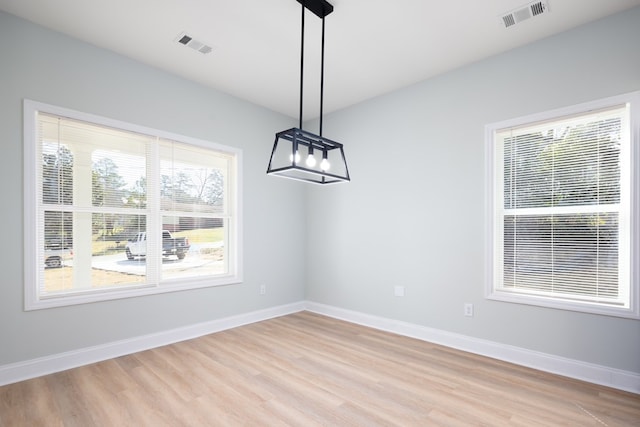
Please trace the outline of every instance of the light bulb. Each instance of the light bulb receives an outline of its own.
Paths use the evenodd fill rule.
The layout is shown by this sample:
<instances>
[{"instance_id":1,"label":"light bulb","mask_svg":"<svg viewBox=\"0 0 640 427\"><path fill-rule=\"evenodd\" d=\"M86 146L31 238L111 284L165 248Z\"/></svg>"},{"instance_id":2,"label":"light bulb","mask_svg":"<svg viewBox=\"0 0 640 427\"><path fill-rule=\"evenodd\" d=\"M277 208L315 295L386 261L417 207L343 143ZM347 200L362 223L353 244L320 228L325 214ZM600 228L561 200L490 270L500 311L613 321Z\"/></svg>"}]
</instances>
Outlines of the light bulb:
<instances>
[{"instance_id":1,"label":"light bulb","mask_svg":"<svg viewBox=\"0 0 640 427\"><path fill-rule=\"evenodd\" d=\"M325 158L324 157L320 163L320 169L323 171L328 171L330 168L330 162Z\"/></svg>"},{"instance_id":2,"label":"light bulb","mask_svg":"<svg viewBox=\"0 0 640 427\"><path fill-rule=\"evenodd\" d=\"M295 156L295 163L298 163L300 160L300 155L298 151L296 151ZM292 154L290 154L289 157L290 162L294 162L294 155Z\"/></svg>"},{"instance_id":3,"label":"light bulb","mask_svg":"<svg viewBox=\"0 0 640 427\"><path fill-rule=\"evenodd\" d=\"M309 167L314 167L316 164L316 160L314 156L310 153L307 158L306 161L306 165Z\"/></svg>"}]
</instances>

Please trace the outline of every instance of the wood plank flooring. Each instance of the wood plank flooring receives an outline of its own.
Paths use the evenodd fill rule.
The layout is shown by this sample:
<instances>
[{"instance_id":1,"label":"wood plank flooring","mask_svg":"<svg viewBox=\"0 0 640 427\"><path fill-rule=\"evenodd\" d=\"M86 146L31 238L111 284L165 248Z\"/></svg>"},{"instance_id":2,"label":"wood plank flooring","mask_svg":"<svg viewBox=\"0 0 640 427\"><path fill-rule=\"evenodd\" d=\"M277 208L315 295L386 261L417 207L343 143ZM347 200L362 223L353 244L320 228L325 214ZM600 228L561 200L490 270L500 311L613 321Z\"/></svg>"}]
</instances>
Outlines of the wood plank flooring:
<instances>
[{"instance_id":1,"label":"wood plank flooring","mask_svg":"<svg viewBox=\"0 0 640 427\"><path fill-rule=\"evenodd\" d=\"M18 383L0 387L0 426L339 426L640 426L640 396L541 372L306 312L301 312L175 344Z\"/></svg>"}]
</instances>

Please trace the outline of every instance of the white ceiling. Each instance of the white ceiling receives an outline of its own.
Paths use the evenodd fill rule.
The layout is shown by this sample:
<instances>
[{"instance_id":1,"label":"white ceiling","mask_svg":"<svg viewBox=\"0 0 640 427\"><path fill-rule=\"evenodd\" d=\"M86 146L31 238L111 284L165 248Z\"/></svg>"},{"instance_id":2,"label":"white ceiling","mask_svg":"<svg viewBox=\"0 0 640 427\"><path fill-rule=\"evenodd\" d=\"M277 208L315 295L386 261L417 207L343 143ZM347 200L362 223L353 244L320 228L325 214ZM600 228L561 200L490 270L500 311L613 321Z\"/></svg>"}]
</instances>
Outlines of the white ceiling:
<instances>
[{"instance_id":1,"label":"white ceiling","mask_svg":"<svg viewBox=\"0 0 640 427\"><path fill-rule=\"evenodd\" d=\"M0 0L0 9L44 26L296 118L299 110L300 30L300 3L292 0ZM550 12L505 29L500 18L504 13L528 4L528 0L386 0L329 0L335 11L326 18L325 74L324 112L328 113L393 90L626 9L640 5L640 0L548 0ZM306 15L305 66L305 118L317 116L319 111L319 85L321 20L308 11ZM176 42L176 38L182 31L214 47L213 52L203 55Z\"/></svg>"}]
</instances>

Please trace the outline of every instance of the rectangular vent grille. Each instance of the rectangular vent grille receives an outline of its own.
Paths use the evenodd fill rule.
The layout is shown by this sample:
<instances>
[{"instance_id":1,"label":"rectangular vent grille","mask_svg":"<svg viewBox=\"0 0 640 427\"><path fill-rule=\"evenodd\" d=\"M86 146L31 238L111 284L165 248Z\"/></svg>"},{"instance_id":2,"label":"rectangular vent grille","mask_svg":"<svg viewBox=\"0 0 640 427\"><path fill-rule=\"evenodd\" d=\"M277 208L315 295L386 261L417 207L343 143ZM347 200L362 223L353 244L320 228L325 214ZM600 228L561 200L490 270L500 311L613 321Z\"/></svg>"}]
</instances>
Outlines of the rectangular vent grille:
<instances>
[{"instance_id":1,"label":"rectangular vent grille","mask_svg":"<svg viewBox=\"0 0 640 427\"><path fill-rule=\"evenodd\" d=\"M531 11L533 16L536 16L543 13L546 9L545 5L541 2L536 2L530 6Z\"/></svg>"},{"instance_id":2,"label":"rectangular vent grille","mask_svg":"<svg viewBox=\"0 0 640 427\"><path fill-rule=\"evenodd\" d=\"M195 39L191 36L185 33L181 33L176 37L175 41L181 44L191 48L203 54L209 54L213 49L213 47Z\"/></svg>"},{"instance_id":3,"label":"rectangular vent grille","mask_svg":"<svg viewBox=\"0 0 640 427\"><path fill-rule=\"evenodd\" d=\"M515 20L513 14L509 14L502 17L506 28L510 26L515 25Z\"/></svg>"},{"instance_id":4,"label":"rectangular vent grille","mask_svg":"<svg viewBox=\"0 0 640 427\"><path fill-rule=\"evenodd\" d=\"M549 12L549 8L546 0L541 1L535 1L526 5L511 11L501 16L501 20L506 29L507 28L533 17Z\"/></svg>"}]
</instances>

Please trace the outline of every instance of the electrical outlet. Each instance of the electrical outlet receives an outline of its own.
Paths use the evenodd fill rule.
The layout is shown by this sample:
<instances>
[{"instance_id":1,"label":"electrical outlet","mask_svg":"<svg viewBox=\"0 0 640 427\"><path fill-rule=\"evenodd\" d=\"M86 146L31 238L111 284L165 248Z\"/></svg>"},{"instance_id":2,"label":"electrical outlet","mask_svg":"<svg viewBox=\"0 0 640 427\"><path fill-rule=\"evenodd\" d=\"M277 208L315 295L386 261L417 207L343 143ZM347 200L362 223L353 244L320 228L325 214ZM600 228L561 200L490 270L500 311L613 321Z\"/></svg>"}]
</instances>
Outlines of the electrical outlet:
<instances>
[{"instance_id":1,"label":"electrical outlet","mask_svg":"<svg viewBox=\"0 0 640 427\"><path fill-rule=\"evenodd\" d=\"M266 284L261 284L260 287L259 291L260 295L265 295L266 293Z\"/></svg>"},{"instance_id":2,"label":"electrical outlet","mask_svg":"<svg viewBox=\"0 0 640 427\"><path fill-rule=\"evenodd\" d=\"M464 316L471 317L473 317L473 304L469 303L465 303L464 306Z\"/></svg>"},{"instance_id":3,"label":"electrical outlet","mask_svg":"<svg viewBox=\"0 0 640 427\"><path fill-rule=\"evenodd\" d=\"M395 286L394 289L394 295L398 297L403 297L405 294L405 287L403 286Z\"/></svg>"}]
</instances>

